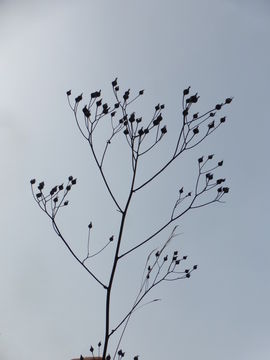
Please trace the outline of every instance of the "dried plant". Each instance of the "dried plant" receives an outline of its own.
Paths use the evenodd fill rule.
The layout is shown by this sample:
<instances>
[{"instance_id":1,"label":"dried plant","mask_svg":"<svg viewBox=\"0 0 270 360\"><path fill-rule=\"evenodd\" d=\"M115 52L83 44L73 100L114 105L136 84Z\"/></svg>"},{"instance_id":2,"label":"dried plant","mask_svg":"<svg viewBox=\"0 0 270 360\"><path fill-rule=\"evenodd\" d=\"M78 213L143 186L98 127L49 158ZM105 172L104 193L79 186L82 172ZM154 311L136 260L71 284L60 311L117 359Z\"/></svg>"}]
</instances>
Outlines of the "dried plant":
<instances>
[{"instance_id":1,"label":"dried plant","mask_svg":"<svg viewBox=\"0 0 270 360\"><path fill-rule=\"evenodd\" d=\"M87 254L82 259L78 256L64 237L57 223L57 217L59 210L69 204L67 198L76 182L76 178L69 177L66 184L55 185L52 189L45 191L44 181L37 183L35 179L30 180L33 198L41 209L50 219L54 230L74 258L103 289L106 299L105 318L104 343L98 342L98 356L104 359L121 359L125 354L120 347L122 338L130 318L138 308L160 299L156 299L142 303L151 290L162 282L173 281L190 278L192 272L197 269L197 264L187 268L181 266L188 256L179 256L177 249L168 254L168 246L172 239L177 235L175 222L192 209L200 208L218 202L229 192L229 188L224 186L225 178L214 178L214 171L223 165L223 160L214 162L214 155L202 156L197 160L198 170L192 190L184 191L183 187L179 188L178 196L171 208L171 212L159 228L127 250L122 252L122 244L127 241L123 235L131 203L136 193L149 185L185 152L199 145L225 122L226 117L222 116L216 120L218 114L224 106L231 103L232 98L228 98L202 114L198 112L190 114L199 99L198 93L190 95L190 86L183 91L182 104L182 121L168 160L154 173L142 183L138 183L137 176L138 168L144 160L144 155L150 152L155 152L158 144L166 138L167 128L163 123L163 115L164 105L159 104L155 106L152 118L147 122L130 110L130 105L145 93L142 89L136 96L132 97L129 89L121 95L117 79L112 82L112 89L115 100L113 105L109 106L102 98L100 90L92 93L87 105L81 106L83 98L82 94L71 100L71 90L67 92L68 103L74 115L77 126L83 138L87 141L103 182L109 194L119 213L119 229L116 236L111 236L105 244L95 253L91 255L90 246L90 237L92 229L92 222L88 226ZM118 266L122 259L128 256L154 239L172 224L175 224L169 236L164 242L160 249L156 248L147 255L140 287L133 304L128 312L115 324L111 325L111 303L112 291L115 285L115 275L118 270ZM111 145L118 136L124 136L129 150L132 171L130 181L127 185L129 190L125 201L121 203L115 191L111 187L104 164ZM102 256L102 251L112 244L113 259L107 283L103 281L89 266L90 259L95 256ZM104 118L109 118L110 136L104 140L104 147L102 153L97 153L95 145L95 131ZM109 352L109 345L111 337L118 334L117 347ZM90 352L94 358L94 349L91 345ZM138 359L137 354L134 359Z\"/></svg>"}]
</instances>

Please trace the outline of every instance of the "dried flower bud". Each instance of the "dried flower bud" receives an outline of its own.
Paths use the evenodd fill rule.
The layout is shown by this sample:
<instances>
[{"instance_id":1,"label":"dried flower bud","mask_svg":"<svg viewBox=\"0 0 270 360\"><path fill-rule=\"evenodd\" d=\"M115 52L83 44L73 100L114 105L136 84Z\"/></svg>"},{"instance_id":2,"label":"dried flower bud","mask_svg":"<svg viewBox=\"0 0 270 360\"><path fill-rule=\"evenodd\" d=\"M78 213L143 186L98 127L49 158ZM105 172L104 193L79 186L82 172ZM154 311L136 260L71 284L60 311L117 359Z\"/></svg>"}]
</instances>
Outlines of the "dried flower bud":
<instances>
[{"instance_id":1,"label":"dried flower bud","mask_svg":"<svg viewBox=\"0 0 270 360\"><path fill-rule=\"evenodd\" d=\"M218 193L221 193L222 191L222 187L219 187L217 190Z\"/></svg>"},{"instance_id":2,"label":"dried flower bud","mask_svg":"<svg viewBox=\"0 0 270 360\"><path fill-rule=\"evenodd\" d=\"M166 255L163 260L164 260L165 263L168 259L168 255Z\"/></svg>"},{"instance_id":3,"label":"dried flower bud","mask_svg":"<svg viewBox=\"0 0 270 360\"><path fill-rule=\"evenodd\" d=\"M74 180L73 179L73 176L69 176L68 179L70 181Z\"/></svg>"},{"instance_id":4,"label":"dried flower bud","mask_svg":"<svg viewBox=\"0 0 270 360\"><path fill-rule=\"evenodd\" d=\"M175 261L175 264L178 265L180 264L180 260L179 259Z\"/></svg>"},{"instance_id":5,"label":"dried flower bud","mask_svg":"<svg viewBox=\"0 0 270 360\"><path fill-rule=\"evenodd\" d=\"M112 82L112 86L115 87L117 84L117 78L114 78L116 79Z\"/></svg>"},{"instance_id":6,"label":"dried flower bud","mask_svg":"<svg viewBox=\"0 0 270 360\"><path fill-rule=\"evenodd\" d=\"M71 182L72 185L75 185L77 181L77 179L73 179Z\"/></svg>"},{"instance_id":7,"label":"dried flower bud","mask_svg":"<svg viewBox=\"0 0 270 360\"><path fill-rule=\"evenodd\" d=\"M139 95L143 95L144 94L144 90L140 90L139 93Z\"/></svg>"},{"instance_id":8,"label":"dried flower bud","mask_svg":"<svg viewBox=\"0 0 270 360\"><path fill-rule=\"evenodd\" d=\"M220 184L226 181L224 180L226 179L219 178L221 179L217 179L216 184Z\"/></svg>"},{"instance_id":9,"label":"dried flower bud","mask_svg":"<svg viewBox=\"0 0 270 360\"><path fill-rule=\"evenodd\" d=\"M42 193L37 193L36 196L38 198L40 198L42 195Z\"/></svg>"},{"instance_id":10,"label":"dried flower bud","mask_svg":"<svg viewBox=\"0 0 270 360\"><path fill-rule=\"evenodd\" d=\"M31 179L30 182L31 185L34 185L36 183L36 179Z\"/></svg>"},{"instance_id":11,"label":"dried flower bud","mask_svg":"<svg viewBox=\"0 0 270 360\"><path fill-rule=\"evenodd\" d=\"M185 273L189 273L189 269L185 269Z\"/></svg>"},{"instance_id":12,"label":"dried flower bud","mask_svg":"<svg viewBox=\"0 0 270 360\"><path fill-rule=\"evenodd\" d=\"M217 104L215 107L216 110L220 110L222 108L222 104Z\"/></svg>"},{"instance_id":13,"label":"dried flower bud","mask_svg":"<svg viewBox=\"0 0 270 360\"><path fill-rule=\"evenodd\" d=\"M147 128L145 129L144 130L144 134L148 134L149 133L149 129Z\"/></svg>"},{"instance_id":14,"label":"dried flower bud","mask_svg":"<svg viewBox=\"0 0 270 360\"><path fill-rule=\"evenodd\" d=\"M230 104L233 99L234 98L226 98L225 102L226 104Z\"/></svg>"},{"instance_id":15,"label":"dried flower bud","mask_svg":"<svg viewBox=\"0 0 270 360\"><path fill-rule=\"evenodd\" d=\"M183 192L183 186L179 191L180 194L184 193Z\"/></svg>"},{"instance_id":16,"label":"dried flower bud","mask_svg":"<svg viewBox=\"0 0 270 360\"><path fill-rule=\"evenodd\" d=\"M198 114L200 113L196 113L194 114L193 115L193 119L197 119L198 118Z\"/></svg>"},{"instance_id":17,"label":"dried flower bud","mask_svg":"<svg viewBox=\"0 0 270 360\"><path fill-rule=\"evenodd\" d=\"M100 97L101 93L101 90L97 91L96 91L92 93L91 93L90 97L91 95L91 99L92 99Z\"/></svg>"},{"instance_id":18,"label":"dried flower bud","mask_svg":"<svg viewBox=\"0 0 270 360\"><path fill-rule=\"evenodd\" d=\"M213 120L212 122L208 124L208 128L210 129L214 128L215 124L215 123Z\"/></svg>"},{"instance_id":19,"label":"dried flower bud","mask_svg":"<svg viewBox=\"0 0 270 360\"><path fill-rule=\"evenodd\" d=\"M82 94L81 94L75 98L75 102L78 103L82 100Z\"/></svg>"},{"instance_id":20,"label":"dried flower bud","mask_svg":"<svg viewBox=\"0 0 270 360\"><path fill-rule=\"evenodd\" d=\"M116 86L115 89L116 92L119 91L119 86Z\"/></svg>"},{"instance_id":21,"label":"dried flower bud","mask_svg":"<svg viewBox=\"0 0 270 360\"><path fill-rule=\"evenodd\" d=\"M101 345L101 342L99 340L98 347L102 346Z\"/></svg>"},{"instance_id":22,"label":"dried flower bud","mask_svg":"<svg viewBox=\"0 0 270 360\"><path fill-rule=\"evenodd\" d=\"M96 105L97 107L101 106L102 102L102 99L101 99L97 101L96 100Z\"/></svg>"},{"instance_id":23,"label":"dried flower bud","mask_svg":"<svg viewBox=\"0 0 270 360\"><path fill-rule=\"evenodd\" d=\"M59 184L59 190L63 190L64 187L62 183L60 186Z\"/></svg>"},{"instance_id":24,"label":"dried flower bud","mask_svg":"<svg viewBox=\"0 0 270 360\"><path fill-rule=\"evenodd\" d=\"M88 227L90 230L93 226L91 221L88 226Z\"/></svg>"},{"instance_id":25,"label":"dried flower bud","mask_svg":"<svg viewBox=\"0 0 270 360\"><path fill-rule=\"evenodd\" d=\"M218 162L218 166L222 166L223 164L223 160Z\"/></svg>"},{"instance_id":26,"label":"dried flower bud","mask_svg":"<svg viewBox=\"0 0 270 360\"><path fill-rule=\"evenodd\" d=\"M130 90L128 90L124 93L123 98L126 102L127 101L129 97L130 93Z\"/></svg>"},{"instance_id":27,"label":"dried flower bud","mask_svg":"<svg viewBox=\"0 0 270 360\"><path fill-rule=\"evenodd\" d=\"M130 134L129 133L129 130L127 128L122 132L126 135Z\"/></svg>"},{"instance_id":28,"label":"dried flower bud","mask_svg":"<svg viewBox=\"0 0 270 360\"><path fill-rule=\"evenodd\" d=\"M111 117L114 117L116 113L114 110L112 113L111 111Z\"/></svg>"},{"instance_id":29,"label":"dried flower bud","mask_svg":"<svg viewBox=\"0 0 270 360\"><path fill-rule=\"evenodd\" d=\"M106 360L111 360L111 356L109 355L107 355L106 358Z\"/></svg>"},{"instance_id":30,"label":"dried flower bud","mask_svg":"<svg viewBox=\"0 0 270 360\"><path fill-rule=\"evenodd\" d=\"M112 235L109 239L110 243L111 242L114 240L114 236Z\"/></svg>"},{"instance_id":31,"label":"dried flower bud","mask_svg":"<svg viewBox=\"0 0 270 360\"><path fill-rule=\"evenodd\" d=\"M209 115L210 117L214 117L215 115L214 111L213 113L212 111Z\"/></svg>"},{"instance_id":32,"label":"dried flower bud","mask_svg":"<svg viewBox=\"0 0 270 360\"><path fill-rule=\"evenodd\" d=\"M229 192L229 188L227 187L223 187L223 191L224 193L228 193Z\"/></svg>"},{"instance_id":33,"label":"dried flower bud","mask_svg":"<svg viewBox=\"0 0 270 360\"><path fill-rule=\"evenodd\" d=\"M70 90L66 92L67 96L70 96L71 94L71 90Z\"/></svg>"},{"instance_id":34,"label":"dried flower bud","mask_svg":"<svg viewBox=\"0 0 270 360\"><path fill-rule=\"evenodd\" d=\"M192 194L191 192L190 192L186 195L190 197Z\"/></svg>"},{"instance_id":35,"label":"dried flower bud","mask_svg":"<svg viewBox=\"0 0 270 360\"><path fill-rule=\"evenodd\" d=\"M63 205L66 206L67 206L69 202L67 201L65 201Z\"/></svg>"},{"instance_id":36,"label":"dried flower bud","mask_svg":"<svg viewBox=\"0 0 270 360\"><path fill-rule=\"evenodd\" d=\"M89 118L91 114L87 107L86 108L86 104L82 110L84 114L87 118Z\"/></svg>"},{"instance_id":37,"label":"dried flower bud","mask_svg":"<svg viewBox=\"0 0 270 360\"><path fill-rule=\"evenodd\" d=\"M155 106L155 110L158 111L160 108L160 104L158 104Z\"/></svg>"},{"instance_id":38,"label":"dried flower bud","mask_svg":"<svg viewBox=\"0 0 270 360\"><path fill-rule=\"evenodd\" d=\"M138 118L137 117L136 122L139 123L142 121L142 117Z\"/></svg>"},{"instance_id":39,"label":"dried flower bud","mask_svg":"<svg viewBox=\"0 0 270 360\"><path fill-rule=\"evenodd\" d=\"M193 268L193 270L196 270L198 266L199 265L194 265Z\"/></svg>"},{"instance_id":40,"label":"dried flower bud","mask_svg":"<svg viewBox=\"0 0 270 360\"><path fill-rule=\"evenodd\" d=\"M186 276L186 278L190 278L190 273L187 273Z\"/></svg>"},{"instance_id":41,"label":"dried flower bud","mask_svg":"<svg viewBox=\"0 0 270 360\"><path fill-rule=\"evenodd\" d=\"M167 133L167 129L165 125L164 127L161 128L161 133L163 134Z\"/></svg>"},{"instance_id":42,"label":"dried flower bud","mask_svg":"<svg viewBox=\"0 0 270 360\"><path fill-rule=\"evenodd\" d=\"M184 115L182 116L187 116L188 114L188 108L185 108L182 114Z\"/></svg>"},{"instance_id":43,"label":"dried flower bud","mask_svg":"<svg viewBox=\"0 0 270 360\"><path fill-rule=\"evenodd\" d=\"M38 189L41 191L44 187L44 182L40 182L38 186Z\"/></svg>"},{"instance_id":44,"label":"dried flower bud","mask_svg":"<svg viewBox=\"0 0 270 360\"><path fill-rule=\"evenodd\" d=\"M186 260L187 258L187 256L183 256L183 260Z\"/></svg>"},{"instance_id":45,"label":"dried flower bud","mask_svg":"<svg viewBox=\"0 0 270 360\"><path fill-rule=\"evenodd\" d=\"M141 136L145 133L144 132L142 127L141 130L140 128L138 132L139 136Z\"/></svg>"},{"instance_id":46,"label":"dried flower bud","mask_svg":"<svg viewBox=\"0 0 270 360\"><path fill-rule=\"evenodd\" d=\"M212 180L213 178L213 174L209 173L208 174L207 172L206 177L208 180Z\"/></svg>"},{"instance_id":47,"label":"dried flower bud","mask_svg":"<svg viewBox=\"0 0 270 360\"><path fill-rule=\"evenodd\" d=\"M91 345L90 350L90 352L93 353L94 351L94 349Z\"/></svg>"},{"instance_id":48,"label":"dried flower bud","mask_svg":"<svg viewBox=\"0 0 270 360\"><path fill-rule=\"evenodd\" d=\"M198 159L198 163L202 163L203 161L203 156Z\"/></svg>"},{"instance_id":49,"label":"dried flower bud","mask_svg":"<svg viewBox=\"0 0 270 360\"><path fill-rule=\"evenodd\" d=\"M71 186L69 185L67 185L66 188L67 191L70 191L71 190Z\"/></svg>"},{"instance_id":50,"label":"dried flower bud","mask_svg":"<svg viewBox=\"0 0 270 360\"><path fill-rule=\"evenodd\" d=\"M199 133L199 128L197 127L193 129L193 132L195 135Z\"/></svg>"},{"instance_id":51,"label":"dried flower bud","mask_svg":"<svg viewBox=\"0 0 270 360\"><path fill-rule=\"evenodd\" d=\"M209 161L210 160L213 159L214 155L215 154L211 154L209 155L208 156Z\"/></svg>"},{"instance_id":52,"label":"dried flower bud","mask_svg":"<svg viewBox=\"0 0 270 360\"><path fill-rule=\"evenodd\" d=\"M162 109L166 108L165 107L165 104L163 104L159 107Z\"/></svg>"},{"instance_id":53,"label":"dried flower bud","mask_svg":"<svg viewBox=\"0 0 270 360\"><path fill-rule=\"evenodd\" d=\"M119 108L120 104L119 103L115 103L114 106L114 108Z\"/></svg>"},{"instance_id":54,"label":"dried flower bud","mask_svg":"<svg viewBox=\"0 0 270 360\"><path fill-rule=\"evenodd\" d=\"M177 256L178 255L178 251L174 251L174 256Z\"/></svg>"},{"instance_id":55,"label":"dried flower bud","mask_svg":"<svg viewBox=\"0 0 270 360\"><path fill-rule=\"evenodd\" d=\"M160 252L158 250L155 255L157 257L161 256L160 255Z\"/></svg>"},{"instance_id":56,"label":"dried flower bud","mask_svg":"<svg viewBox=\"0 0 270 360\"><path fill-rule=\"evenodd\" d=\"M185 96L189 94L190 86L188 88L184 89L183 94Z\"/></svg>"},{"instance_id":57,"label":"dried flower bud","mask_svg":"<svg viewBox=\"0 0 270 360\"><path fill-rule=\"evenodd\" d=\"M221 119L220 117L220 123L224 123L226 121L226 117L222 117Z\"/></svg>"},{"instance_id":58,"label":"dried flower bud","mask_svg":"<svg viewBox=\"0 0 270 360\"><path fill-rule=\"evenodd\" d=\"M135 121L135 113L132 113L129 118L129 120L131 123Z\"/></svg>"},{"instance_id":59,"label":"dried flower bud","mask_svg":"<svg viewBox=\"0 0 270 360\"><path fill-rule=\"evenodd\" d=\"M55 203L58 202L58 197L55 197L53 200Z\"/></svg>"}]
</instances>

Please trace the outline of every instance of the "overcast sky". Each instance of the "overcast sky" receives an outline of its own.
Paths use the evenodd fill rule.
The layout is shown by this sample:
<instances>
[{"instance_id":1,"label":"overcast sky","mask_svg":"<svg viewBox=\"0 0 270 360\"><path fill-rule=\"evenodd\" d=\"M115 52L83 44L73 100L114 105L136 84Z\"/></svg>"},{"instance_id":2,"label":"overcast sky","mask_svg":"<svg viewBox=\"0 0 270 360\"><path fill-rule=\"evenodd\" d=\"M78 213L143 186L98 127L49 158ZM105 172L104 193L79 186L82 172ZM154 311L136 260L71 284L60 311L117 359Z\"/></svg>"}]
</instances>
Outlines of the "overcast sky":
<instances>
[{"instance_id":1,"label":"overcast sky","mask_svg":"<svg viewBox=\"0 0 270 360\"><path fill-rule=\"evenodd\" d=\"M190 257L187 265L198 264L199 268L188 280L162 285L148 300L159 297L163 300L138 311L131 321L122 345L128 359L139 353L140 359L231 360L268 360L270 356L269 231L265 230L269 222L269 121L270 5L267 0L250 1L236 0L146 0L121 0L105 1L83 0L50 1L2 0L0 4L0 148L1 183L0 298L0 360L69 360L81 354L90 356L89 347L103 340L104 312L104 293L70 256L53 231L48 219L38 208L31 197L29 180L34 177L51 186L61 183L71 174L78 178L78 183L70 195L70 204L58 217L64 234L81 257L85 255L89 219L94 223L93 247L97 250L107 237L116 232L120 217L104 188L86 143L81 138L66 100L66 91L72 89L73 95L103 89L105 98L112 100L110 83L117 75L121 89L145 90L145 96L136 103L136 112L149 117L157 103L165 103L164 120L168 128L168 135L155 158L145 165L140 177L146 176L169 156L172 138L181 120L181 96L183 88L189 86L200 95L197 111L203 111L231 96L235 99L222 113L227 116L227 123L200 146L174 165L157 181L136 199L129 220L125 246L148 234L166 218L181 186L192 187L198 156L214 153L217 159L225 159L219 174L226 178L230 191L225 204L218 204L191 212L178 222L180 234L171 245L171 250L177 249ZM113 297L114 320L131 303L140 281L143 264L149 250L160 245L169 234L171 228L146 249L135 254L121 267ZM116 158L106 163L108 175L116 191L122 195L126 177L122 161L123 150L116 146ZM104 275L109 268L107 251L103 257L92 265Z\"/></svg>"}]
</instances>

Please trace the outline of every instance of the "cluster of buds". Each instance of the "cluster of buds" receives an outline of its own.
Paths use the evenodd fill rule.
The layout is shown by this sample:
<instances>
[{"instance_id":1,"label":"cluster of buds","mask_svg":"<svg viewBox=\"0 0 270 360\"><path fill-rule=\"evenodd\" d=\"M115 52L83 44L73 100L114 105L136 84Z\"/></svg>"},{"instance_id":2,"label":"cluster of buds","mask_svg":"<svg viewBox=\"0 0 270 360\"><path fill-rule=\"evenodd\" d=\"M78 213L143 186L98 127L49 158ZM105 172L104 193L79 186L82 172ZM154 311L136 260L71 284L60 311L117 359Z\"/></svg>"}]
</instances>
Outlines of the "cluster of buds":
<instances>
[{"instance_id":1,"label":"cluster of buds","mask_svg":"<svg viewBox=\"0 0 270 360\"><path fill-rule=\"evenodd\" d=\"M73 186L77 184L77 179L72 176L68 176L68 180L66 185L62 184L53 186L50 191L45 195L44 188L45 190L45 185L44 181L39 182L35 188L36 183L36 179L31 179L30 182L33 196L35 200L43 211L47 213L51 218L54 218L61 207L67 206L69 202L66 198Z\"/></svg>"}]
</instances>

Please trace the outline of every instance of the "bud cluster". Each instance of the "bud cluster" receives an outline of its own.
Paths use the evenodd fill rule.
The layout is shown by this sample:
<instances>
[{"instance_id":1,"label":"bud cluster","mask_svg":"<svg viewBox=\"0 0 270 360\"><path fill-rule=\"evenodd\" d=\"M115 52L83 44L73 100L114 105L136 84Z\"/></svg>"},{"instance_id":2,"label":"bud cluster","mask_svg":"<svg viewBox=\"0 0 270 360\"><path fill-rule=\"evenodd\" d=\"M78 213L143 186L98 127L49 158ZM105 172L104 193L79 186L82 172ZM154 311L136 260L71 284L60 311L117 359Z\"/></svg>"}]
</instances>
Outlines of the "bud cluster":
<instances>
[{"instance_id":1,"label":"bud cluster","mask_svg":"<svg viewBox=\"0 0 270 360\"><path fill-rule=\"evenodd\" d=\"M44 193L45 185L44 181L42 181L37 184L35 179L31 179L30 182L33 196L35 200L43 211L53 219L56 215L58 211L61 207L68 206L69 202L66 198L68 194L71 190L73 186L77 184L77 179L72 176L68 176L68 180L66 185L62 184L53 186L50 191L46 194Z\"/></svg>"}]
</instances>

